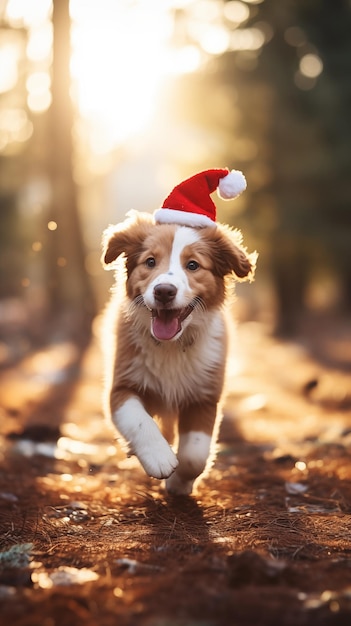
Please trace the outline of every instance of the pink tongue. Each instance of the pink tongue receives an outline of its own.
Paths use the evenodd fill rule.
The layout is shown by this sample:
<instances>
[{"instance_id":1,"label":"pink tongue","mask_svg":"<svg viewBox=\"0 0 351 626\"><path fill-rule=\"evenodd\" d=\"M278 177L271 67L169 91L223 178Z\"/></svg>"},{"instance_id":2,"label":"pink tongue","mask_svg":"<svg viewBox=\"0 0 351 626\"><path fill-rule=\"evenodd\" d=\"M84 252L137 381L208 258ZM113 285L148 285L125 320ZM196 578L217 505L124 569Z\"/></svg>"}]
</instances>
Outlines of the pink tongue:
<instances>
[{"instance_id":1,"label":"pink tongue","mask_svg":"<svg viewBox=\"0 0 351 626\"><path fill-rule=\"evenodd\" d=\"M152 318L152 325L153 333L156 339L161 340L169 340L173 338L178 332L180 328L178 317L169 313L161 312L160 315L156 316Z\"/></svg>"}]
</instances>

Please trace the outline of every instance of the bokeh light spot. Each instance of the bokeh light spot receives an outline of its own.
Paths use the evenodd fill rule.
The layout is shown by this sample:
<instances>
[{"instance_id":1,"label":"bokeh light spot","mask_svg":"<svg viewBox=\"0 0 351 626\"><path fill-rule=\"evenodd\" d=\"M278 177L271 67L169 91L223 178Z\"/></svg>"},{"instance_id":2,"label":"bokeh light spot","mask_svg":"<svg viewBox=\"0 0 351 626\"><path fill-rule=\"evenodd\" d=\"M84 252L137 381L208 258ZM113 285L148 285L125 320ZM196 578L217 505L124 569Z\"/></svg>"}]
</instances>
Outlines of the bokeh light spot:
<instances>
[{"instance_id":1,"label":"bokeh light spot","mask_svg":"<svg viewBox=\"0 0 351 626\"><path fill-rule=\"evenodd\" d=\"M309 78L316 78L322 73L323 69L323 63L319 56L315 54L310 54L305 55L301 58L299 67L301 74Z\"/></svg>"},{"instance_id":2,"label":"bokeh light spot","mask_svg":"<svg viewBox=\"0 0 351 626\"><path fill-rule=\"evenodd\" d=\"M248 6L242 2L238 0L231 0L225 3L223 10L225 18L234 23L239 24L245 21L249 18L250 14L250 10Z\"/></svg>"}]
</instances>

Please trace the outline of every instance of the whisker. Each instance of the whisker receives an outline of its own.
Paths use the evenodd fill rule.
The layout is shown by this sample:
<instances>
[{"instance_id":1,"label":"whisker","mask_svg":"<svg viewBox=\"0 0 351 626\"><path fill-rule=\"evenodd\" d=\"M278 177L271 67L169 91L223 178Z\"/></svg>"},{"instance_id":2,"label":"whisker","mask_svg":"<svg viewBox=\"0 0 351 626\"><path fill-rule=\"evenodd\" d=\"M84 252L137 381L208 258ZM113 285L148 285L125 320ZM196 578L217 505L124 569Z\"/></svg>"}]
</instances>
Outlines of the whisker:
<instances>
[{"instance_id":1,"label":"whisker","mask_svg":"<svg viewBox=\"0 0 351 626\"><path fill-rule=\"evenodd\" d=\"M136 306L145 306L144 299L142 295L140 293L133 301Z\"/></svg>"},{"instance_id":2,"label":"whisker","mask_svg":"<svg viewBox=\"0 0 351 626\"><path fill-rule=\"evenodd\" d=\"M146 306L142 295L141 294L135 297L133 301L131 301L129 305L128 310L129 315L133 315L134 312L140 307Z\"/></svg>"},{"instance_id":3,"label":"whisker","mask_svg":"<svg viewBox=\"0 0 351 626\"><path fill-rule=\"evenodd\" d=\"M206 312L207 308L206 304L200 296L196 296L192 301L190 304L190 305L194 310L197 309L201 311L202 312Z\"/></svg>"}]
</instances>

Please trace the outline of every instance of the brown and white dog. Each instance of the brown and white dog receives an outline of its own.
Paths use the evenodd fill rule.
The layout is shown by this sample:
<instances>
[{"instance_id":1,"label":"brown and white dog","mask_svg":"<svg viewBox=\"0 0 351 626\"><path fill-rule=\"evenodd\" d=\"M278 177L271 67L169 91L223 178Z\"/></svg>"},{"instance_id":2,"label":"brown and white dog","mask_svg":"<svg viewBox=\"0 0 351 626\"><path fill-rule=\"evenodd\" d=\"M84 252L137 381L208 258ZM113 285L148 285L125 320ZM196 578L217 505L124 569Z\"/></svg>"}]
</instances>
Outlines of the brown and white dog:
<instances>
[{"instance_id":1,"label":"brown and white dog","mask_svg":"<svg viewBox=\"0 0 351 626\"><path fill-rule=\"evenodd\" d=\"M109 320L105 337L110 349L107 366L107 409L115 426L128 445L129 454L135 454L148 475L160 479L165 478L167 491L177 494L190 494L195 480L204 470L210 455L212 441L215 437L218 405L222 393L227 347L227 332L223 307L226 299L228 278L235 276L241 280L253 277L256 256L247 254L243 246L240 232L216 223L200 228L169 223L156 223L151 215L132 212L126 221L105 231L103 260L106 268L116 267L116 259L124 255L124 277L117 270L116 285L107 314ZM178 443L177 454L171 446L174 433Z\"/></svg>"}]
</instances>

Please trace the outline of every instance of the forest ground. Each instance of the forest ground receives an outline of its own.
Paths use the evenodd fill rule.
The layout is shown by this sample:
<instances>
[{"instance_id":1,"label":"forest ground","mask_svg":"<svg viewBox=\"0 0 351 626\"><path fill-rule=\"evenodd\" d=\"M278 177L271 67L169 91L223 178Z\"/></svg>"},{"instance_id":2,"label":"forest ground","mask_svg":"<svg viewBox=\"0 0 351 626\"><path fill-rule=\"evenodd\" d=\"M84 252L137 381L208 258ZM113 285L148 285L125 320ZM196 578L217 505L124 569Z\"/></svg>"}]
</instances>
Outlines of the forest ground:
<instances>
[{"instance_id":1,"label":"forest ground","mask_svg":"<svg viewBox=\"0 0 351 626\"><path fill-rule=\"evenodd\" d=\"M54 343L1 370L0 527L0 624L23 626L174 626L347 625L351 620L351 384L351 329L344 321L312 322L296 342L274 340L259 323L249 322L239 325L237 352L230 359L229 389L215 463L192 497L167 497L160 482L146 477L134 458L127 459L101 414L101 356L95 340L82 355L72 343Z\"/></svg>"}]
</instances>

